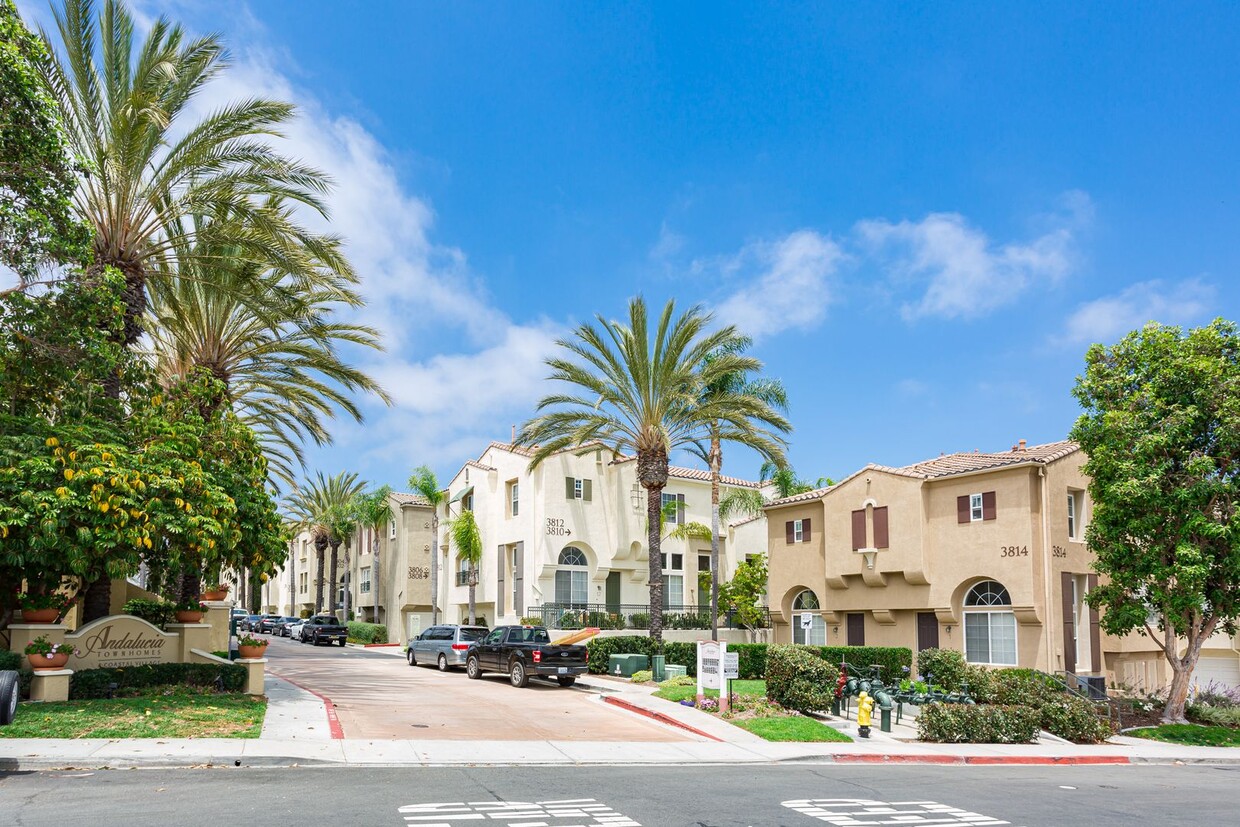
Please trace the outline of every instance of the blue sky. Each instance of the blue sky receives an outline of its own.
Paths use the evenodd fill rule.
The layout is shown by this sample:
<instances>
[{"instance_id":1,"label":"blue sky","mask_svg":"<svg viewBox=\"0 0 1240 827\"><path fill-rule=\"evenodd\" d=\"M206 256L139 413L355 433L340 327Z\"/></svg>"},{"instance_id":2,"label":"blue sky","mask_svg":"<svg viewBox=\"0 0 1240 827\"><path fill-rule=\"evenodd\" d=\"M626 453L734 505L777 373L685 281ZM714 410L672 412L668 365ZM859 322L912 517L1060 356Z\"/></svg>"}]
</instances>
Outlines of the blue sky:
<instances>
[{"instance_id":1,"label":"blue sky","mask_svg":"<svg viewBox=\"0 0 1240 827\"><path fill-rule=\"evenodd\" d=\"M394 408L368 403L366 424L339 423L334 447L309 452L316 470L348 469L401 488L412 466L427 461L444 477L533 413L553 340L594 315L620 316L630 296L704 304L756 337L755 352L788 388L794 425L790 456L802 477L843 476L869 461L897 465L956 450L997 450L1063 438L1078 413L1070 392L1090 341L1110 342L1149 319L1184 325L1240 315L1235 273L1240 259L1240 60L1240 8L1233 4L908 4L345 3L268 1L247 6L188 2L141 6L223 34L237 61L202 106L245 93L287 96L303 108L286 147L337 177L332 227L347 237L371 302L363 317L386 332L389 353L358 356L393 392ZM734 449L724 470L744 477L756 473L757 458Z\"/></svg>"}]
</instances>

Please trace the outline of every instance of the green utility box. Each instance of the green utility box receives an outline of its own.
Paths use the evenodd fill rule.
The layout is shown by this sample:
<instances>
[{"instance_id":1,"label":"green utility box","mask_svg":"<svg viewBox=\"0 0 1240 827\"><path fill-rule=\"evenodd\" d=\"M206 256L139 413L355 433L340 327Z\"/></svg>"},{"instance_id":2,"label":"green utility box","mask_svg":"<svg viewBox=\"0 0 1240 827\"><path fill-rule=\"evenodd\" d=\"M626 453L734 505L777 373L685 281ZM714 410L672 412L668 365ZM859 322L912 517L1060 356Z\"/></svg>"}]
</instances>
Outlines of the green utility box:
<instances>
[{"instance_id":1,"label":"green utility box","mask_svg":"<svg viewBox=\"0 0 1240 827\"><path fill-rule=\"evenodd\" d=\"M664 667L665 673L665 679L669 679L686 676L687 672L687 667L682 665L672 664L668 664Z\"/></svg>"},{"instance_id":2,"label":"green utility box","mask_svg":"<svg viewBox=\"0 0 1240 827\"><path fill-rule=\"evenodd\" d=\"M654 655L652 658L652 664L651 668L653 680L657 682L661 682L665 680L665 668L666 664L664 655Z\"/></svg>"},{"instance_id":3,"label":"green utility box","mask_svg":"<svg viewBox=\"0 0 1240 827\"><path fill-rule=\"evenodd\" d=\"M638 654L622 653L610 655L607 673L612 676L631 677L634 672L649 669L649 659L646 655Z\"/></svg>"}]
</instances>

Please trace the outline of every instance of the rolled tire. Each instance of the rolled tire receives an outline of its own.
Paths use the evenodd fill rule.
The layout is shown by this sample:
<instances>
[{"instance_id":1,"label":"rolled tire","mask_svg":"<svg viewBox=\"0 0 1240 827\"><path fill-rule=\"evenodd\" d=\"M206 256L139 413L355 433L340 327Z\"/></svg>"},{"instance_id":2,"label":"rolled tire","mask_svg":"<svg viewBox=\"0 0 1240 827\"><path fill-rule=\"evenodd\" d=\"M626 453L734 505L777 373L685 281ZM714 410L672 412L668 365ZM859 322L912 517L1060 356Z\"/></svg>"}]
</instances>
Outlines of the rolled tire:
<instances>
[{"instance_id":1,"label":"rolled tire","mask_svg":"<svg viewBox=\"0 0 1240 827\"><path fill-rule=\"evenodd\" d=\"M468 678L477 680L481 678L482 672L477 656L472 656L467 659L466 671Z\"/></svg>"},{"instance_id":2,"label":"rolled tire","mask_svg":"<svg viewBox=\"0 0 1240 827\"><path fill-rule=\"evenodd\" d=\"M557 677L557 682L560 687L570 687L574 685L576 681L575 676L568 676L564 677Z\"/></svg>"},{"instance_id":3,"label":"rolled tire","mask_svg":"<svg viewBox=\"0 0 1240 827\"><path fill-rule=\"evenodd\" d=\"M446 657L442 652L438 657L437 664L439 671L443 672L447 672L449 668Z\"/></svg>"},{"instance_id":4,"label":"rolled tire","mask_svg":"<svg viewBox=\"0 0 1240 827\"><path fill-rule=\"evenodd\" d=\"M14 720L18 702L18 683L19 673L13 669L0 672L0 725L8 725Z\"/></svg>"},{"instance_id":5,"label":"rolled tire","mask_svg":"<svg viewBox=\"0 0 1240 827\"><path fill-rule=\"evenodd\" d=\"M514 660L510 665L510 683L517 688L523 688L527 686L529 681L529 677L524 665L520 660Z\"/></svg>"},{"instance_id":6,"label":"rolled tire","mask_svg":"<svg viewBox=\"0 0 1240 827\"><path fill-rule=\"evenodd\" d=\"M407 649L407 659L409 666L413 667L417 665L416 657L414 651L411 649Z\"/></svg>"}]
</instances>

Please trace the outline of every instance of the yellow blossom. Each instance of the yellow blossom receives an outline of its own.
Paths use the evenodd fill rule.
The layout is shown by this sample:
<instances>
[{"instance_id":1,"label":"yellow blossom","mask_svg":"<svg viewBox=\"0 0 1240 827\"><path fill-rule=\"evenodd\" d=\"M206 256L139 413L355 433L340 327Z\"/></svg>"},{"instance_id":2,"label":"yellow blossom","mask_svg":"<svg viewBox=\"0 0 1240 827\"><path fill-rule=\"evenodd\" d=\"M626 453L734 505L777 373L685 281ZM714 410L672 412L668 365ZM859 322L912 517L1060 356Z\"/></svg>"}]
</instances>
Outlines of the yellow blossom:
<instances>
[{"instance_id":1,"label":"yellow blossom","mask_svg":"<svg viewBox=\"0 0 1240 827\"><path fill-rule=\"evenodd\" d=\"M45 441L46 447L56 447L59 443L58 439L54 437L50 437Z\"/></svg>"},{"instance_id":2,"label":"yellow blossom","mask_svg":"<svg viewBox=\"0 0 1240 827\"><path fill-rule=\"evenodd\" d=\"M72 480L74 475L73 469L65 469L63 473L66 480Z\"/></svg>"}]
</instances>

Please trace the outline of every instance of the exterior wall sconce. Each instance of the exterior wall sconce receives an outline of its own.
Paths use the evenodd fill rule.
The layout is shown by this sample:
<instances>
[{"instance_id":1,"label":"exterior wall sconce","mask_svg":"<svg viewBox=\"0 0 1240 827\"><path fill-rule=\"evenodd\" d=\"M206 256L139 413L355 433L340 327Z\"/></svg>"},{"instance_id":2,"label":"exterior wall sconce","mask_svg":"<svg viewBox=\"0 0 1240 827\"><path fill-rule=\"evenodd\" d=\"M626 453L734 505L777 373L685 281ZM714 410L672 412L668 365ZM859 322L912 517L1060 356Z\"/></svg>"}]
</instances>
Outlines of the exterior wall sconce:
<instances>
[{"instance_id":1,"label":"exterior wall sconce","mask_svg":"<svg viewBox=\"0 0 1240 827\"><path fill-rule=\"evenodd\" d=\"M634 511L639 511L641 507L641 494L639 490L635 489L631 491L631 503Z\"/></svg>"},{"instance_id":2,"label":"exterior wall sconce","mask_svg":"<svg viewBox=\"0 0 1240 827\"><path fill-rule=\"evenodd\" d=\"M834 635L838 635L838 629L839 629L838 625L834 625L832 628L832 634Z\"/></svg>"},{"instance_id":3,"label":"exterior wall sconce","mask_svg":"<svg viewBox=\"0 0 1240 827\"><path fill-rule=\"evenodd\" d=\"M953 627L953 624L946 624L944 628L947 634L950 635Z\"/></svg>"}]
</instances>

